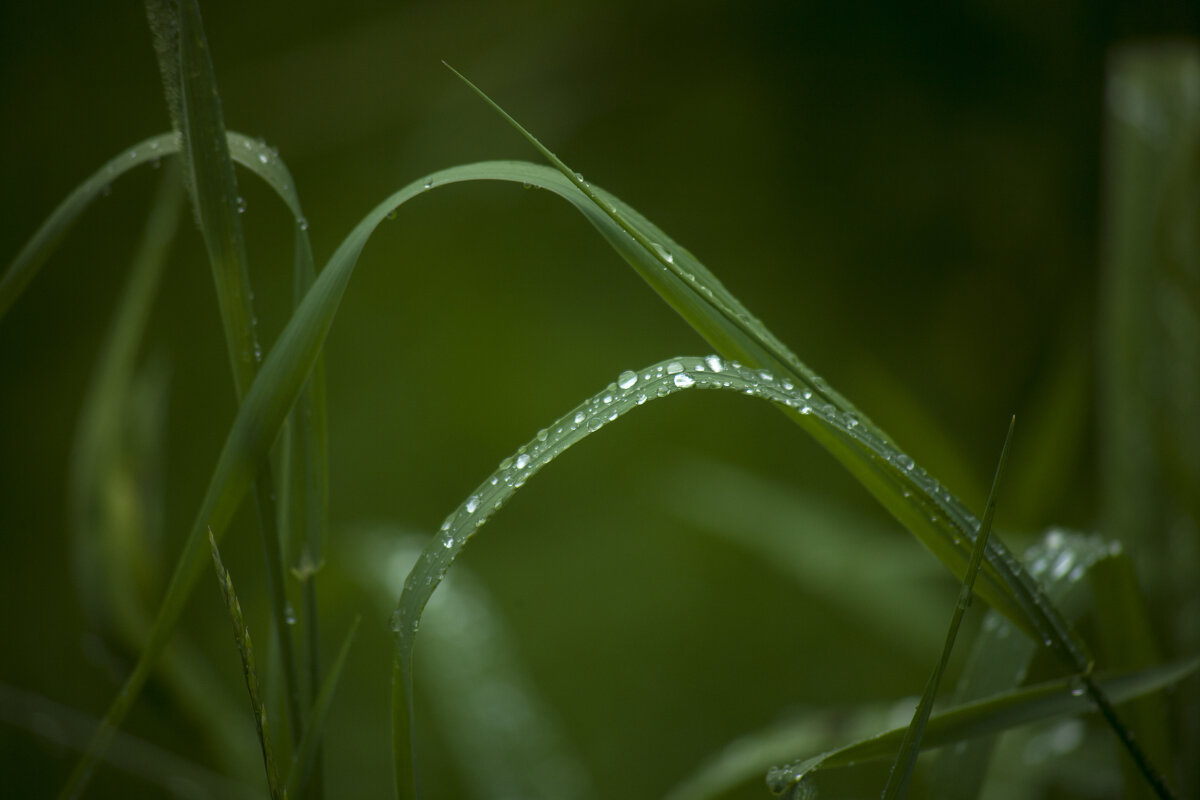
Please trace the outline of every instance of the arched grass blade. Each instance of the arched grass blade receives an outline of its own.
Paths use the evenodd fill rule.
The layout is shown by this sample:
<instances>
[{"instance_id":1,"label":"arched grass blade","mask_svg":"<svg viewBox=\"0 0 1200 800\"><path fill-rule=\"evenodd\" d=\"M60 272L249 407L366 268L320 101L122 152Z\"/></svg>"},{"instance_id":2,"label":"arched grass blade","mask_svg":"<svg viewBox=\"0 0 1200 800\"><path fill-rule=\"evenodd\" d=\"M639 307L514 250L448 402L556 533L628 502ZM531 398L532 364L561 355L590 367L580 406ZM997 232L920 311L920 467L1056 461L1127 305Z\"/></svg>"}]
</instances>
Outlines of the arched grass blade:
<instances>
[{"instance_id":1,"label":"arched grass blade","mask_svg":"<svg viewBox=\"0 0 1200 800\"><path fill-rule=\"evenodd\" d=\"M920 749L921 740L964 615L970 604L975 580L981 565L986 544L995 515L998 488L1006 466L1015 423L1015 416L1010 423L981 523L973 548L971 559L953 614L940 659L930 677L912 721L905 733L883 793L884 800L898 800L905 797Z\"/></svg>"},{"instance_id":2,"label":"arched grass blade","mask_svg":"<svg viewBox=\"0 0 1200 800\"><path fill-rule=\"evenodd\" d=\"M583 212L665 300L724 355L785 377L813 392L815 403L821 403L854 420L874 446L839 438L791 411L787 413L818 440L911 532L961 579L965 573L978 522L955 497L914 466L911 458L901 452L882 431L810 369L747 311L692 254L622 203L585 181L472 83L455 73L525 138L589 201L593 213ZM991 541L978 592L983 599L1019 624L1026 633L1055 651L1067 667L1084 672L1092 661L1084 644L998 538ZM880 450L894 454L895 461L880 463L873 455ZM611 221L610 225L599 225L598 217Z\"/></svg>"},{"instance_id":3,"label":"arched grass blade","mask_svg":"<svg viewBox=\"0 0 1200 800\"><path fill-rule=\"evenodd\" d=\"M931 749L965 739L997 733L1017 726L1046 720L1062 715L1087 713L1094 710L1077 675L1005 693L947 710L931 716L922 740L922 749ZM805 760L771 770L767 777L768 786L774 794L791 798L800 797L803 782L819 770L852 766L870 761L892 758L908 728L898 728ZM1173 685L1195 673L1200 666L1200 657L1116 675L1098 681L1104 694L1118 703Z\"/></svg>"},{"instance_id":4,"label":"arched grass blade","mask_svg":"<svg viewBox=\"0 0 1200 800\"><path fill-rule=\"evenodd\" d=\"M261 694L254 660L252 640L245 622L241 606L234 589L230 573L223 565L215 538L210 531L208 536L213 564L234 631L234 636L242 663L243 671L263 758L270 796L275 800L287 797L282 789L270 736L266 711Z\"/></svg>"},{"instance_id":5,"label":"arched grass blade","mask_svg":"<svg viewBox=\"0 0 1200 800\"><path fill-rule=\"evenodd\" d=\"M703 358L682 357L659 363L641 371L625 371L603 391L568 413L504 461L443 523L438 537L428 545L407 577L392 624L397 637L393 722L397 791L400 797L419 795L414 729L412 651L425 605L468 540L525 482L569 447L646 402L692 388L722 389L760 398L812 419L832 436L855 441L863 432L829 404L813 405L811 392L764 370L752 369L714 355Z\"/></svg>"},{"instance_id":6,"label":"arched grass blade","mask_svg":"<svg viewBox=\"0 0 1200 800\"><path fill-rule=\"evenodd\" d=\"M356 617L350 627L329 672L321 686L311 712L308 716L303 736L297 746L286 784L285 796L303 796L312 778L333 698L352 644L362 618Z\"/></svg>"}]
</instances>

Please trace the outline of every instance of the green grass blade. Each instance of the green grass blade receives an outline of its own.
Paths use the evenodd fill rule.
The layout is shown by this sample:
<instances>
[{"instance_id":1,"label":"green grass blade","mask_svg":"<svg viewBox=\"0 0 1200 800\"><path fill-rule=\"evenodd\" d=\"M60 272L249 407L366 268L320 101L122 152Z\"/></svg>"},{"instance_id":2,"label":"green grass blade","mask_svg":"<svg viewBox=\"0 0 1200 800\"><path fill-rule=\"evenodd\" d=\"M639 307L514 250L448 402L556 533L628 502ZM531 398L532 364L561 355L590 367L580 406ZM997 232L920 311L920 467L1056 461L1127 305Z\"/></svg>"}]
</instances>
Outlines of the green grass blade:
<instances>
[{"instance_id":1,"label":"green grass blade","mask_svg":"<svg viewBox=\"0 0 1200 800\"><path fill-rule=\"evenodd\" d=\"M53 211L13 259L0 281L0 321L48 259L57 244L87 207L97 198L103 195L120 176L142 164L158 164L161 159L178 154L181 145L175 133L155 135L137 143L113 157L72 191ZM306 230L308 224L303 215L293 181L284 163L273 150L243 134L228 132L230 156L237 162L248 168L268 183L285 202L295 217L299 239L303 240L310 263L312 258Z\"/></svg>"},{"instance_id":2,"label":"green grass blade","mask_svg":"<svg viewBox=\"0 0 1200 800\"><path fill-rule=\"evenodd\" d=\"M1094 710L1077 675L1005 693L938 713L930 718L922 743L925 750L969 738L992 734L1017 726L1045 720L1062 715L1087 713ZM775 795L795 793L805 779L822 769L849 767L869 761L891 758L908 728L898 728L814 757L772 770L768 776L768 786ZM1173 685L1195 673L1200 666L1200 658L1186 660L1113 676L1099 681L1105 695L1120 703Z\"/></svg>"},{"instance_id":3,"label":"green grass blade","mask_svg":"<svg viewBox=\"0 0 1200 800\"><path fill-rule=\"evenodd\" d=\"M995 514L998 488L1007 463L1015 422L1015 416L1010 423L983 516L973 549L970 563L953 614L940 659L930 677L912 721L905 733L883 793L884 800L892 800L905 797L918 756L923 734L954 645L964 615L971 601L975 579L978 573Z\"/></svg>"},{"instance_id":4,"label":"green grass blade","mask_svg":"<svg viewBox=\"0 0 1200 800\"><path fill-rule=\"evenodd\" d=\"M147 18L153 32L173 127L180 133L185 174L196 217L211 263L237 398L241 401L250 387L261 361L243 232L240 219L241 205L213 67L196 0L163 3L158 0L146 0ZM274 501L274 477L269 463L264 463L254 486L257 516L264 552L266 584L282 659L285 689L292 741L300 739L303 704L284 582L284 560Z\"/></svg>"},{"instance_id":5,"label":"green grass blade","mask_svg":"<svg viewBox=\"0 0 1200 800\"><path fill-rule=\"evenodd\" d=\"M961 579L965 573L978 523L964 506L901 452L880 429L797 358L763 324L749 313L692 254L615 198L582 179L478 88L459 75L475 92L528 140L587 200L592 209L581 209L615 247L674 309L725 356L759 367L804 386L820 402L851 420L865 433L858 441L848 441L792 411L787 412L819 442L915 536ZM1087 647L998 538L990 543L978 593L988 603L1018 623L1024 631L1053 650L1068 668L1084 672L1092 662ZM880 451L892 454L890 459L881 461L876 457ZM602 216L611 224L599 223Z\"/></svg>"},{"instance_id":6,"label":"green grass blade","mask_svg":"<svg viewBox=\"0 0 1200 800\"><path fill-rule=\"evenodd\" d=\"M251 636L245 622L241 606L234 589L230 573L223 565L215 538L210 531L208 536L213 564L233 627L235 640L242 661L243 671L263 758L270 796L275 800L286 797L281 785L271 742L266 711L259 688L259 683L255 666Z\"/></svg>"},{"instance_id":7,"label":"green grass blade","mask_svg":"<svg viewBox=\"0 0 1200 800\"><path fill-rule=\"evenodd\" d=\"M333 698L352 644L362 618L356 617L351 625L327 676L321 686L305 727L304 733L296 749L291 768L287 779L285 796L303 796L307 791L315 766Z\"/></svg>"},{"instance_id":8,"label":"green grass blade","mask_svg":"<svg viewBox=\"0 0 1200 800\"><path fill-rule=\"evenodd\" d=\"M439 536L428 545L409 574L391 623L397 639L393 711L393 735L398 795L419 796L414 728L412 655L415 638L426 603L459 553L474 534L525 482L569 447L646 402L692 388L724 389L767 400L778 406L817 421L830 435L855 440L863 434L859 424L850 424L834 407L824 404L813 405L811 392L764 370L749 368L714 355L703 358L682 357L658 363L638 372L626 371L604 390L574 409L504 461L442 524Z\"/></svg>"}]
</instances>

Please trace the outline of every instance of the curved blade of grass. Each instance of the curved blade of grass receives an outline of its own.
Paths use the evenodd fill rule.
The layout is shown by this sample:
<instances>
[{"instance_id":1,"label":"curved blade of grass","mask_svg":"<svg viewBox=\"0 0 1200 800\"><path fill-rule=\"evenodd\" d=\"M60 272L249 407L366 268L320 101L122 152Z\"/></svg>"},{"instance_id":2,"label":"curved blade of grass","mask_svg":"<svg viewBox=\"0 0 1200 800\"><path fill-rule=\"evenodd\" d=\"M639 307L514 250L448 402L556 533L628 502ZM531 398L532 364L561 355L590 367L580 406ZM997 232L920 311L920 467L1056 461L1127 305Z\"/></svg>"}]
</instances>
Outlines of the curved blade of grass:
<instances>
[{"instance_id":1,"label":"curved blade of grass","mask_svg":"<svg viewBox=\"0 0 1200 800\"><path fill-rule=\"evenodd\" d=\"M735 299L693 255L623 203L584 180L465 77L454 73L530 142L554 167L592 203L594 214L584 212L595 225L601 215L612 222L601 229L612 244L681 315L726 357L735 358L796 382L863 430L862 442L848 442L795 413L787 413L833 454L894 516L961 579L966 570L978 522L960 502L903 454L879 428L803 363ZM1087 648L999 539L991 540L978 594L987 602L1018 623L1023 630L1054 651L1072 669L1084 672L1092 661ZM881 462L873 456L880 451L892 454L893 459Z\"/></svg>"},{"instance_id":2,"label":"curved blade of grass","mask_svg":"<svg viewBox=\"0 0 1200 800\"><path fill-rule=\"evenodd\" d=\"M859 424L848 424L843 416L829 404L812 405L812 392L763 370L749 368L714 355L703 358L682 357L658 363L638 372L626 371L603 391L574 409L503 462L442 524L440 535L428 545L409 573L392 622L397 639L393 710L394 759L398 796L420 796L414 730L412 651L424 606L467 541L526 481L570 446L651 399L662 398L693 387L728 390L761 398L815 420L833 436L854 440L863 433Z\"/></svg>"},{"instance_id":3,"label":"curved blade of grass","mask_svg":"<svg viewBox=\"0 0 1200 800\"><path fill-rule=\"evenodd\" d=\"M223 565L215 538L210 530L208 537L213 564L234 631L234 637L238 648L264 763L270 796L275 800L286 797L282 790L270 737L267 715L260 691L254 660L251 636L245 622L241 606L234 589L230 573Z\"/></svg>"},{"instance_id":4,"label":"curved blade of grass","mask_svg":"<svg viewBox=\"0 0 1200 800\"><path fill-rule=\"evenodd\" d=\"M1094 710L1078 675L1002 694L947 710L930 717L922 743L923 749L931 749L964 739L996 733L1017 726L1049 719L1061 715L1086 713ZM773 770L767 775L768 786L774 794L795 797L805 778L822 769L853 766L868 761L891 758L908 728L898 728L824 754ZM1113 676L1099 681L1104 693L1119 703L1172 685L1195 673L1200 666L1200 657Z\"/></svg>"},{"instance_id":5,"label":"curved blade of grass","mask_svg":"<svg viewBox=\"0 0 1200 800\"><path fill-rule=\"evenodd\" d=\"M180 133L182 160L197 222L206 245L213 274L237 399L241 403L253 380L261 360L243 232L240 219L241 205L213 68L197 2L193 0L145 0L147 18L152 31L174 129ZM293 743L299 740L303 725L301 692L284 583L284 557L278 529L274 490L275 482L270 462L264 462L254 486L258 523L264 554L266 584L283 668L284 686Z\"/></svg>"},{"instance_id":6,"label":"curved blade of grass","mask_svg":"<svg viewBox=\"0 0 1200 800\"><path fill-rule=\"evenodd\" d=\"M312 777L332 702L344 666L361 621L361 617L355 617L326 678L321 687L306 724L304 733L297 746L286 784L285 796L302 796Z\"/></svg>"},{"instance_id":7,"label":"curved blade of grass","mask_svg":"<svg viewBox=\"0 0 1200 800\"><path fill-rule=\"evenodd\" d=\"M921 740L964 615L970 604L975 580L979 570L996 510L997 492L1007 463L1015 422L1013 416L1004 443L978 533L973 547L971 559L953 614L940 659L930 677L912 721L905 733L883 793L885 800L905 798L920 749Z\"/></svg>"}]
</instances>

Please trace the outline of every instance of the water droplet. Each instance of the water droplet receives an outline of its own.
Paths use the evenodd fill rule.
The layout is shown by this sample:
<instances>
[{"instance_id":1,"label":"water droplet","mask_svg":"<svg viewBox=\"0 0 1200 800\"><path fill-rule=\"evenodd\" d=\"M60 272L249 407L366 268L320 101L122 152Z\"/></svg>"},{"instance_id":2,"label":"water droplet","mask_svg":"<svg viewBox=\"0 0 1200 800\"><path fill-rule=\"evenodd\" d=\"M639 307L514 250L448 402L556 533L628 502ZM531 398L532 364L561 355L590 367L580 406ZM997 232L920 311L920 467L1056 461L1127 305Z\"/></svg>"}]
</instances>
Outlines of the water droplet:
<instances>
[{"instance_id":1,"label":"water droplet","mask_svg":"<svg viewBox=\"0 0 1200 800\"><path fill-rule=\"evenodd\" d=\"M647 396L643 393L639 392L636 398L637 405L642 405L648 400Z\"/></svg>"},{"instance_id":2,"label":"water droplet","mask_svg":"<svg viewBox=\"0 0 1200 800\"><path fill-rule=\"evenodd\" d=\"M626 390L632 387L637 382L638 378L637 374L632 371L626 370L619 374L617 384L621 389Z\"/></svg>"},{"instance_id":3,"label":"water droplet","mask_svg":"<svg viewBox=\"0 0 1200 800\"><path fill-rule=\"evenodd\" d=\"M581 410L574 415L573 420L576 425L584 423L585 415Z\"/></svg>"},{"instance_id":4,"label":"water droplet","mask_svg":"<svg viewBox=\"0 0 1200 800\"><path fill-rule=\"evenodd\" d=\"M286 624L290 625L294 625L297 620L296 614L294 609L290 603L286 603L284 610L284 619Z\"/></svg>"},{"instance_id":5,"label":"water droplet","mask_svg":"<svg viewBox=\"0 0 1200 800\"><path fill-rule=\"evenodd\" d=\"M548 437L548 431L544 428L537 431L536 437L537 441L541 442L545 442Z\"/></svg>"},{"instance_id":6,"label":"water droplet","mask_svg":"<svg viewBox=\"0 0 1200 800\"><path fill-rule=\"evenodd\" d=\"M1081 697L1087 692L1086 684L1083 678L1079 675L1075 675L1070 678L1069 682L1070 692L1073 697Z\"/></svg>"},{"instance_id":7,"label":"water droplet","mask_svg":"<svg viewBox=\"0 0 1200 800\"><path fill-rule=\"evenodd\" d=\"M675 375L674 380L675 385L680 388L688 388L695 384L695 380L691 376L686 373L680 373Z\"/></svg>"},{"instance_id":8,"label":"water droplet","mask_svg":"<svg viewBox=\"0 0 1200 800\"><path fill-rule=\"evenodd\" d=\"M611 403L614 399L613 395L609 394L605 394L602 399L602 402L607 405Z\"/></svg>"},{"instance_id":9,"label":"water droplet","mask_svg":"<svg viewBox=\"0 0 1200 800\"><path fill-rule=\"evenodd\" d=\"M440 530L444 532L450 529L451 525L451 521L448 517L442 524Z\"/></svg>"},{"instance_id":10,"label":"water droplet","mask_svg":"<svg viewBox=\"0 0 1200 800\"><path fill-rule=\"evenodd\" d=\"M594 432L599 430L604 425L604 421L598 417L589 418L587 425L589 431Z\"/></svg>"},{"instance_id":11,"label":"water droplet","mask_svg":"<svg viewBox=\"0 0 1200 800\"><path fill-rule=\"evenodd\" d=\"M524 469L528 467L530 463L530 458L527 454L521 453L516 460L516 469Z\"/></svg>"},{"instance_id":12,"label":"water droplet","mask_svg":"<svg viewBox=\"0 0 1200 800\"><path fill-rule=\"evenodd\" d=\"M705 358L705 362L710 370L715 373L719 373L723 371L724 365L721 359L716 355L710 355Z\"/></svg>"},{"instance_id":13,"label":"water droplet","mask_svg":"<svg viewBox=\"0 0 1200 800\"><path fill-rule=\"evenodd\" d=\"M236 207L237 213L241 214L245 212L247 207L247 203L243 197L239 196L236 201Z\"/></svg>"},{"instance_id":14,"label":"water droplet","mask_svg":"<svg viewBox=\"0 0 1200 800\"><path fill-rule=\"evenodd\" d=\"M674 374L683 372L684 366L678 361L671 361L666 367L667 374Z\"/></svg>"},{"instance_id":15,"label":"water droplet","mask_svg":"<svg viewBox=\"0 0 1200 800\"><path fill-rule=\"evenodd\" d=\"M499 464L499 469L503 470L507 470L512 466L513 462L512 457L505 457Z\"/></svg>"},{"instance_id":16,"label":"water droplet","mask_svg":"<svg viewBox=\"0 0 1200 800\"><path fill-rule=\"evenodd\" d=\"M765 370L760 370L758 373L758 378L765 382L774 382L774 377L769 371Z\"/></svg>"},{"instance_id":17,"label":"water droplet","mask_svg":"<svg viewBox=\"0 0 1200 800\"><path fill-rule=\"evenodd\" d=\"M584 182L584 176L579 172L575 172L574 175L577 181L582 182L580 183Z\"/></svg>"},{"instance_id":18,"label":"water droplet","mask_svg":"<svg viewBox=\"0 0 1200 800\"><path fill-rule=\"evenodd\" d=\"M442 544L444 548L448 549L452 549L455 544L455 538L451 535L447 535L444 539Z\"/></svg>"},{"instance_id":19,"label":"water droplet","mask_svg":"<svg viewBox=\"0 0 1200 800\"><path fill-rule=\"evenodd\" d=\"M428 190L434 187L434 180L432 176L427 177L423 185L424 189Z\"/></svg>"},{"instance_id":20,"label":"water droplet","mask_svg":"<svg viewBox=\"0 0 1200 800\"><path fill-rule=\"evenodd\" d=\"M673 255L663 246L657 243L652 243L652 246L655 251L666 263L670 264L674 263Z\"/></svg>"},{"instance_id":21,"label":"water droplet","mask_svg":"<svg viewBox=\"0 0 1200 800\"><path fill-rule=\"evenodd\" d=\"M260 163L266 165L269 161L269 156L265 153L260 152L258 155L258 159Z\"/></svg>"},{"instance_id":22,"label":"water droplet","mask_svg":"<svg viewBox=\"0 0 1200 800\"><path fill-rule=\"evenodd\" d=\"M896 458L896 463L902 468L906 470L912 470L915 465L913 459L906 454L901 453Z\"/></svg>"},{"instance_id":23,"label":"water droplet","mask_svg":"<svg viewBox=\"0 0 1200 800\"><path fill-rule=\"evenodd\" d=\"M297 222L301 231L307 231L309 227L308 220L304 217L300 217Z\"/></svg>"},{"instance_id":24,"label":"water droplet","mask_svg":"<svg viewBox=\"0 0 1200 800\"><path fill-rule=\"evenodd\" d=\"M473 495L467 500L465 508L468 513L473 513L477 510L479 503L479 498L477 495Z\"/></svg>"}]
</instances>

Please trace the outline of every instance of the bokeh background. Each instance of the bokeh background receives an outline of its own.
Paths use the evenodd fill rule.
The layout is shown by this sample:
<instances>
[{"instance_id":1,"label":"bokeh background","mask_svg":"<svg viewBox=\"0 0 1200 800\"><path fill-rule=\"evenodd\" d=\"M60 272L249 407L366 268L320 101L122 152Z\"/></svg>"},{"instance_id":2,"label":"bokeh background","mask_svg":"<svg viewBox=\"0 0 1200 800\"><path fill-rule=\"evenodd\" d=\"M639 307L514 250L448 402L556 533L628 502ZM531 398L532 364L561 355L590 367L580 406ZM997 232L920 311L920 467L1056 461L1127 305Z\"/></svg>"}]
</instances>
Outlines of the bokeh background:
<instances>
[{"instance_id":1,"label":"bokeh background","mask_svg":"<svg viewBox=\"0 0 1200 800\"><path fill-rule=\"evenodd\" d=\"M1095 371L1104 70L1107 49L1134 36L1195 34L1200 13L1192 3L921 4L530 2L202 3L227 125L276 146L296 179L319 265L363 214L399 186L444 166L499 157L538 160L535 153L440 64L445 59L478 83L573 167L633 205L700 257L769 327L973 508L981 507L1009 414L1028 419L999 519L1016 543L1054 523L1087 530L1097 519ZM679 508L704 505L713 484L680 478L712 464L763 478L918 548L829 457L771 408L736 397L692 393L647 407L592 438L533 480L469 547L462 564L491 594L525 670L589 770L600 797L656 797L734 737L804 705L886 700L918 693L933 658L882 649L875 633L734 540L707 532ZM430 532L504 456L625 369L708 349L564 202L511 184L459 184L412 201L370 241L328 340L331 517L322 624L333 642L357 613L364 621L329 729L329 779L339 797L390 793L390 600L363 562L381 539ZM72 584L65 504L67 472L79 404L142 227L158 173L147 168L123 178L83 217L0 328L0 653L0 680L93 715L102 712L114 688ZM169 126L141 4L7 3L0 7L0 253L13 254L63 196L114 153ZM151 322L146 353L170 371L163 485L163 551L177 552L236 407L201 239L186 219ZM290 225L282 207L261 183L239 172L261 335L269 347L290 306ZM0 729L5 774L19 796L56 791L72 753L7 726ZM195 592L187 625L238 703L240 671L215 583ZM267 641L257 538L245 513L223 545L258 640ZM189 723L166 724L151 695L131 726L177 752L192 753ZM429 745L432 778L452 794L463 790L435 741ZM97 790L154 794L155 788L106 772ZM925 583L951 603L955 587L929 560Z\"/></svg>"}]
</instances>

